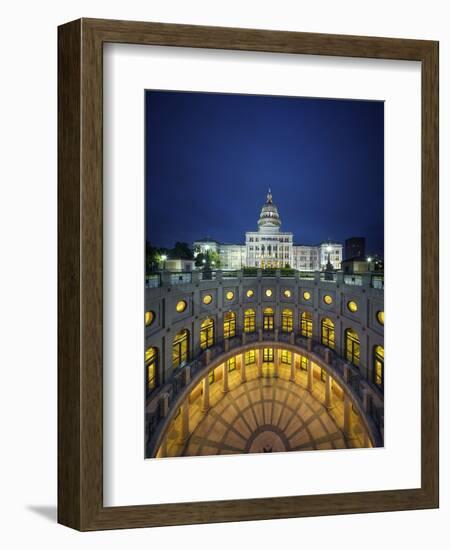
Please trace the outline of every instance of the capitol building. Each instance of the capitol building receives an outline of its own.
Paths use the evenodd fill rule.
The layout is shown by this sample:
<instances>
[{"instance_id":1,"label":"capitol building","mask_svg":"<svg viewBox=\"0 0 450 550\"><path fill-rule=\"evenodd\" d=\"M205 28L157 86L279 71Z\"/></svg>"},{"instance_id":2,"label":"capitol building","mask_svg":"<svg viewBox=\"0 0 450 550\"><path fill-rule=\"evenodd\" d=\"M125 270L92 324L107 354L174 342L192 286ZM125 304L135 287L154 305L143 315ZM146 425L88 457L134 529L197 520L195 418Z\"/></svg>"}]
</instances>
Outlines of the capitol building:
<instances>
[{"instance_id":1,"label":"capitol building","mask_svg":"<svg viewBox=\"0 0 450 550\"><path fill-rule=\"evenodd\" d=\"M193 245L195 253L206 253L210 251L219 254L220 260L220 267L225 270L238 270L244 267L269 268L278 268L289 267L301 271L319 271L325 268L328 262L338 271L341 267L343 252L343 244L335 242L323 242L317 245L294 244L294 236L292 232L281 231L281 220L279 212L269 188L265 203L262 208L258 222L258 229L254 231L246 231L245 236L245 244L224 244L209 238L195 241Z\"/></svg>"}]
</instances>

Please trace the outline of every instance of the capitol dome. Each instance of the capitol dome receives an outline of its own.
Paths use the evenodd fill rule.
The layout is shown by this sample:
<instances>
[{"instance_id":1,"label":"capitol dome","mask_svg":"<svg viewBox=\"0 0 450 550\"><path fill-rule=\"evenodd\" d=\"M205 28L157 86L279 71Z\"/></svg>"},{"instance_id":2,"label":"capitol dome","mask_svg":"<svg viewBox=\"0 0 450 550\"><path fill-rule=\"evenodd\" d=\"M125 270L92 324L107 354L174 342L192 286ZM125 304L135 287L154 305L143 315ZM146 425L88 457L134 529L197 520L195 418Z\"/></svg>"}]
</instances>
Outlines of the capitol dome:
<instances>
[{"instance_id":1,"label":"capitol dome","mask_svg":"<svg viewBox=\"0 0 450 550\"><path fill-rule=\"evenodd\" d=\"M272 228L278 230L281 226L281 221L277 207L273 202L271 191L270 188L267 195L266 201L262 208L259 220L258 221L258 225L260 229L270 229Z\"/></svg>"}]
</instances>

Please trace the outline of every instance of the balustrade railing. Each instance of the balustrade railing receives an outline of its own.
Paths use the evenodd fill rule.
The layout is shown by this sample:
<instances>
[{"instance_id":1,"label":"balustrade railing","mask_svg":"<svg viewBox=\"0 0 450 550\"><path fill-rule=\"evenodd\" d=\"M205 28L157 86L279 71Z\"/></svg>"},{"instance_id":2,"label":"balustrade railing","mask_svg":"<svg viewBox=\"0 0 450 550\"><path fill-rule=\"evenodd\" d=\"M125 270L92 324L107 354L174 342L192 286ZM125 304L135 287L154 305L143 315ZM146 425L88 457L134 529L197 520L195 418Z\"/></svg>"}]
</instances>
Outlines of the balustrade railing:
<instances>
[{"instance_id":1,"label":"balustrade railing","mask_svg":"<svg viewBox=\"0 0 450 550\"><path fill-rule=\"evenodd\" d=\"M152 273L145 276L145 288L157 288L161 286L172 285L187 284L198 281L210 281L220 279L263 278L290 278L309 281L320 281L324 283L337 283L341 282L345 285L352 286L361 286L366 285L378 290L384 290L384 275L367 273L361 274L346 274L342 272L319 272L301 271L285 268L281 269L265 268L267 269L245 268L241 270L217 270L207 269L183 272L176 272L164 271Z\"/></svg>"}]
</instances>

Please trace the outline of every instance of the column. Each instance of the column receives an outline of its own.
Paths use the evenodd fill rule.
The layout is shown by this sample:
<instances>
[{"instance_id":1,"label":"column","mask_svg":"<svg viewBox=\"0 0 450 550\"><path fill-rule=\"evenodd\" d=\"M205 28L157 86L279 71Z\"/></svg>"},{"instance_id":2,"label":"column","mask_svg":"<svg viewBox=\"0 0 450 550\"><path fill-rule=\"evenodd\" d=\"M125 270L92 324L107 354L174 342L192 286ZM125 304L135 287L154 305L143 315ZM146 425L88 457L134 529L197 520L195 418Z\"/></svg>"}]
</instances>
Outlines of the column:
<instances>
[{"instance_id":1,"label":"column","mask_svg":"<svg viewBox=\"0 0 450 550\"><path fill-rule=\"evenodd\" d=\"M313 373L313 366L311 361L308 357L307 362L307 381L308 379L307 386L307 390L312 393L314 384Z\"/></svg>"},{"instance_id":2,"label":"column","mask_svg":"<svg viewBox=\"0 0 450 550\"><path fill-rule=\"evenodd\" d=\"M188 396L181 406L181 425L179 441L183 444L186 442L189 437L189 401Z\"/></svg>"},{"instance_id":3,"label":"column","mask_svg":"<svg viewBox=\"0 0 450 550\"><path fill-rule=\"evenodd\" d=\"M209 374L208 374L203 378L202 383L202 403L201 410L204 414L205 413L209 410L210 404L210 393Z\"/></svg>"},{"instance_id":4,"label":"column","mask_svg":"<svg viewBox=\"0 0 450 550\"><path fill-rule=\"evenodd\" d=\"M291 354L291 363L290 376L290 380L291 382L295 382L295 355L293 351Z\"/></svg>"},{"instance_id":5,"label":"column","mask_svg":"<svg viewBox=\"0 0 450 550\"><path fill-rule=\"evenodd\" d=\"M333 407L332 400L332 377L327 373L326 372L325 381L325 407L329 410Z\"/></svg>"},{"instance_id":6,"label":"column","mask_svg":"<svg viewBox=\"0 0 450 550\"><path fill-rule=\"evenodd\" d=\"M222 391L223 393L227 393L229 391L228 380L228 367L226 361L223 365L223 384Z\"/></svg>"},{"instance_id":7,"label":"column","mask_svg":"<svg viewBox=\"0 0 450 550\"><path fill-rule=\"evenodd\" d=\"M258 351L258 377L261 378L262 378L263 374L262 368L263 358L263 350L261 347Z\"/></svg>"},{"instance_id":8,"label":"column","mask_svg":"<svg viewBox=\"0 0 450 550\"><path fill-rule=\"evenodd\" d=\"M245 383L246 381L246 370L245 359L245 355L243 352L240 356L240 360L241 366L240 370L241 378L241 383Z\"/></svg>"},{"instance_id":9,"label":"column","mask_svg":"<svg viewBox=\"0 0 450 550\"><path fill-rule=\"evenodd\" d=\"M363 447L366 448L370 448L371 446L370 438L368 433L366 429L364 432L363 443Z\"/></svg>"},{"instance_id":10,"label":"column","mask_svg":"<svg viewBox=\"0 0 450 550\"><path fill-rule=\"evenodd\" d=\"M281 351L278 349L274 349L274 378L277 378L278 376L279 364L280 366Z\"/></svg>"},{"instance_id":11,"label":"column","mask_svg":"<svg viewBox=\"0 0 450 550\"><path fill-rule=\"evenodd\" d=\"M159 458L163 458L167 457L167 435L165 435L162 440L159 451Z\"/></svg>"},{"instance_id":12,"label":"column","mask_svg":"<svg viewBox=\"0 0 450 550\"><path fill-rule=\"evenodd\" d=\"M344 434L346 438L353 439L352 418L352 406L351 399L346 392L344 395Z\"/></svg>"}]
</instances>

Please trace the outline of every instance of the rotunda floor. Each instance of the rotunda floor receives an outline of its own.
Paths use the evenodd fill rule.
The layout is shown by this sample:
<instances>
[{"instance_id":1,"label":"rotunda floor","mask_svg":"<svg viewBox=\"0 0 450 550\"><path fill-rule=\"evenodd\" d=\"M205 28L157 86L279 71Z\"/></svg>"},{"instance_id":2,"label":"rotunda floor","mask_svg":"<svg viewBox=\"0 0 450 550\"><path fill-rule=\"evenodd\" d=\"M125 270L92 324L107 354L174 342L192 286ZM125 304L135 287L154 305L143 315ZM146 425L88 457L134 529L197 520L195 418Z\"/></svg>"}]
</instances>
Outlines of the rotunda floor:
<instances>
[{"instance_id":1,"label":"rotunda floor","mask_svg":"<svg viewBox=\"0 0 450 550\"><path fill-rule=\"evenodd\" d=\"M219 383L211 384L211 407L207 413L200 412L200 402L191 404L190 417L190 425L194 428L188 440L184 446L178 444L176 426L169 434L169 456L188 456L318 450L362 447L362 440L356 429L355 439L347 440L340 428L343 412L341 403L337 400L332 410L328 411L322 404L320 382L316 382L315 389L312 394L303 386L302 373L296 373L296 383L289 381L287 370L284 378L281 368L279 377L256 378L256 376L245 383L241 383L237 372L230 373L230 391L223 395Z\"/></svg>"}]
</instances>

